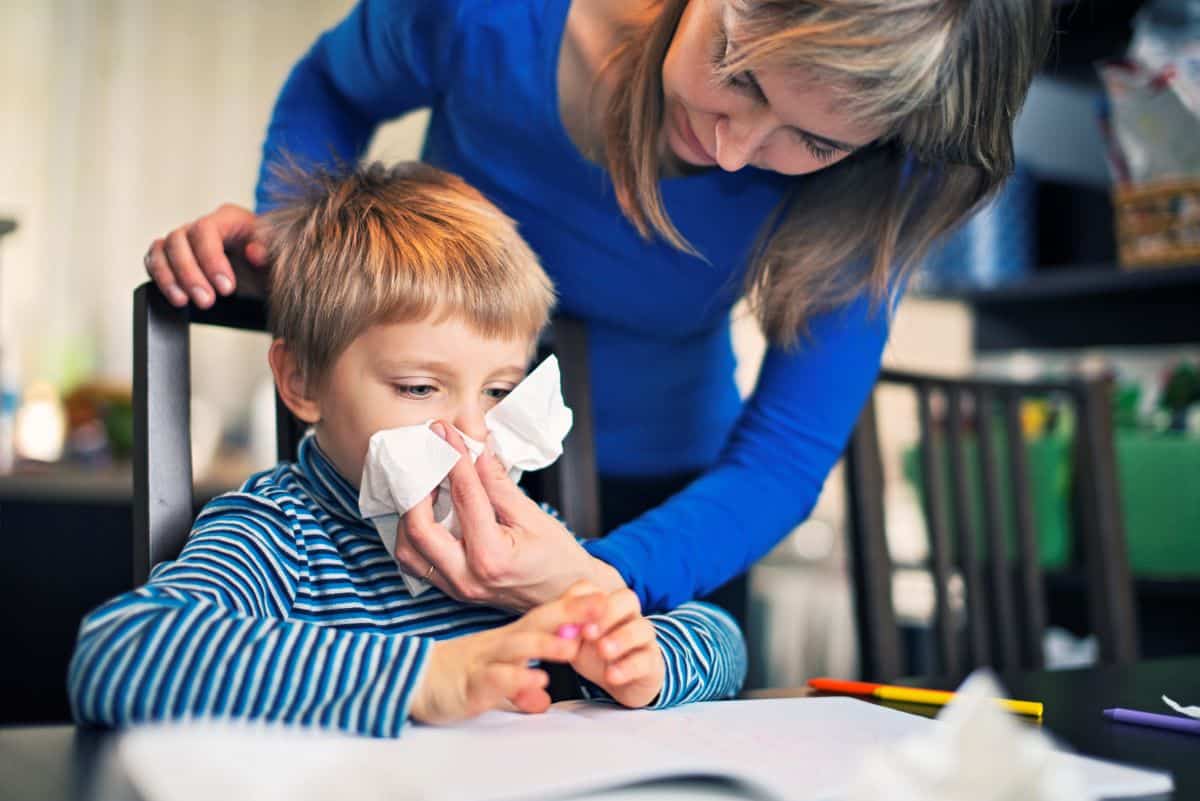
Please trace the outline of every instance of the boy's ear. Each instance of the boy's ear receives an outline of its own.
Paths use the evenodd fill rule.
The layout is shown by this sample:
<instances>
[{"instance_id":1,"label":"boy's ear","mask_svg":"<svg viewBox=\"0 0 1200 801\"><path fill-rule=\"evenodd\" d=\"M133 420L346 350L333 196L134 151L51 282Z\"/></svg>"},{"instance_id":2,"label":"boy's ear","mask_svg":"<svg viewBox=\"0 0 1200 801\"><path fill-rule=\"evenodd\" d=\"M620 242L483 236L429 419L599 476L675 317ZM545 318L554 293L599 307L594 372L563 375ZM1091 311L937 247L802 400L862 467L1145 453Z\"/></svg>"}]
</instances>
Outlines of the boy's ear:
<instances>
[{"instance_id":1,"label":"boy's ear","mask_svg":"<svg viewBox=\"0 0 1200 801\"><path fill-rule=\"evenodd\" d=\"M321 416L318 402L309 396L306 383L295 358L283 339L274 339L270 347L268 357L277 390L285 405L299 420L310 425L319 422Z\"/></svg>"}]
</instances>

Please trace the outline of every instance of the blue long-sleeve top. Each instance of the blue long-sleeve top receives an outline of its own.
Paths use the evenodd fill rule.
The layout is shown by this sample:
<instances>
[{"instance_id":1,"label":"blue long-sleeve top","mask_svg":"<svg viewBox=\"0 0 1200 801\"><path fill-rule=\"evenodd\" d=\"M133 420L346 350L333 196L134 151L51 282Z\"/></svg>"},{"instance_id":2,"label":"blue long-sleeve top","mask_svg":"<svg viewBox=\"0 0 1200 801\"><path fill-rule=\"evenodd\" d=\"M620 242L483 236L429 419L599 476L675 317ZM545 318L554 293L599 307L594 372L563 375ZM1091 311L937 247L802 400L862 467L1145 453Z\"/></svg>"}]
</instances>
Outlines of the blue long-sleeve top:
<instances>
[{"instance_id":1,"label":"blue long-sleeve top","mask_svg":"<svg viewBox=\"0 0 1200 801\"><path fill-rule=\"evenodd\" d=\"M660 181L669 218L705 258L685 254L660 241L646 242L621 214L607 172L581 156L561 124L556 83L558 55L570 0L366 0L321 37L292 70L273 109L257 191L260 207L269 203L270 166L284 150L303 162L352 162L362 155L378 124L416 108L432 109L422 159L469 180L514 219L558 288L560 310L587 322L598 470L609 476L657 476L704 470L703 475L668 502L586 546L617 569L649 609L667 609L712 590L746 569L808 515L830 470L842 451L878 370L888 326L887 315L864 297L811 320L809 333L797 349L768 348L753 395L743 404L735 385L729 313L740 293L753 244L769 215L797 179L749 168L730 174L719 170Z\"/></svg>"},{"instance_id":2,"label":"blue long-sleeve top","mask_svg":"<svg viewBox=\"0 0 1200 801\"><path fill-rule=\"evenodd\" d=\"M83 619L68 676L68 689L76 721L110 726L191 718L257 720L340 730L371 736L396 736L403 730L414 693L427 669L431 643L499 626L514 618L506 611L456 601L433 587L416 599L408 593L396 564L372 524L359 515L357 490L335 470L311 436L302 441L297 459L251 477L238 492L221 496L205 506L179 559L157 565L148 583L99 607ZM740 689L746 673L746 644L735 622L723 611L704 603L686 603L666 614L650 616L666 667L664 683L653 709L733 696ZM580 680L585 697L605 696L598 686Z\"/></svg>"}]
</instances>

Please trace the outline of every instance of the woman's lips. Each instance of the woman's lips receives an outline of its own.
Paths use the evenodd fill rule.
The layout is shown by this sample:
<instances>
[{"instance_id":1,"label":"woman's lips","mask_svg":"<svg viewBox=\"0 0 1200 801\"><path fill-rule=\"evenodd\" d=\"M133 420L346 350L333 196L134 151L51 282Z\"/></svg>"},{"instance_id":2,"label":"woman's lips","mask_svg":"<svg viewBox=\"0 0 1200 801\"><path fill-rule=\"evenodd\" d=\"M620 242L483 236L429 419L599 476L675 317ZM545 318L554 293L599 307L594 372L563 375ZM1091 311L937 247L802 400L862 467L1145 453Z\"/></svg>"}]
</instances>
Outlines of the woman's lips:
<instances>
[{"instance_id":1,"label":"woman's lips","mask_svg":"<svg viewBox=\"0 0 1200 801\"><path fill-rule=\"evenodd\" d=\"M706 150L696 135L686 112L680 105L676 126L678 137L686 149L687 154L679 154L686 160L699 165L708 166L716 164L715 160Z\"/></svg>"}]
</instances>

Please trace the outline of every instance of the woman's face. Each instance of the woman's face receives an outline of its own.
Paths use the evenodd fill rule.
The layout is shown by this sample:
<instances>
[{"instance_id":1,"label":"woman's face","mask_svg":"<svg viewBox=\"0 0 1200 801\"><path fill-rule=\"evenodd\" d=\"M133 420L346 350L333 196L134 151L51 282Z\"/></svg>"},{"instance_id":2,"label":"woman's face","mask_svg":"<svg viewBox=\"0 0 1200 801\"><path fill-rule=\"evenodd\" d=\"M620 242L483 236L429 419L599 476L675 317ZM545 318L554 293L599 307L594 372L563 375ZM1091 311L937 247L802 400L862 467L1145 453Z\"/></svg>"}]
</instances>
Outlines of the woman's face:
<instances>
[{"instance_id":1,"label":"woman's face","mask_svg":"<svg viewBox=\"0 0 1200 801\"><path fill-rule=\"evenodd\" d=\"M835 163L883 134L852 120L839 109L839 97L831 87L820 84L802 70L757 70L739 73L724 83L717 75L717 67L737 39L736 19L728 0L689 0L662 66L665 101L663 139L668 155L692 167L717 166L732 173L748 165L792 176L816 171Z\"/></svg>"}]
</instances>

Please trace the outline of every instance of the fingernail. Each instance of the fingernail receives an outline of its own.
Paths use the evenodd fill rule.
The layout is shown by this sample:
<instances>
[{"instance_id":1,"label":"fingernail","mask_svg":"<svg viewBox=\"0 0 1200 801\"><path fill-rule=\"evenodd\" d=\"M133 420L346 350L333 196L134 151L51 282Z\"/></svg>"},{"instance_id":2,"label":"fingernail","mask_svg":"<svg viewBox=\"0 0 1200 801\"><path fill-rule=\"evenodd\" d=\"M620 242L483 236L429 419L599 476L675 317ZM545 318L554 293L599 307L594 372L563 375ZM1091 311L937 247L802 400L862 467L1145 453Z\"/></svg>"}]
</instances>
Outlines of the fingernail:
<instances>
[{"instance_id":1,"label":"fingernail","mask_svg":"<svg viewBox=\"0 0 1200 801\"><path fill-rule=\"evenodd\" d=\"M166 293L171 303L177 306L182 306L188 304L188 296L179 288L173 286L166 290Z\"/></svg>"},{"instance_id":2,"label":"fingernail","mask_svg":"<svg viewBox=\"0 0 1200 801\"><path fill-rule=\"evenodd\" d=\"M433 432L444 439L446 439L446 431L444 426L440 422L436 422L432 424L431 428Z\"/></svg>"},{"instance_id":3,"label":"fingernail","mask_svg":"<svg viewBox=\"0 0 1200 801\"><path fill-rule=\"evenodd\" d=\"M595 639L599 634L599 628L597 624L589 623L584 628L584 635L589 639Z\"/></svg>"},{"instance_id":4,"label":"fingernail","mask_svg":"<svg viewBox=\"0 0 1200 801\"><path fill-rule=\"evenodd\" d=\"M214 278L214 282L219 292L223 295L228 295L233 289L233 284L230 278L224 274L220 274Z\"/></svg>"},{"instance_id":5,"label":"fingernail","mask_svg":"<svg viewBox=\"0 0 1200 801\"><path fill-rule=\"evenodd\" d=\"M580 632L580 627L575 624L564 624L557 629L556 636L560 638L572 640L577 638Z\"/></svg>"},{"instance_id":6,"label":"fingernail","mask_svg":"<svg viewBox=\"0 0 1200 801\"><path fill-rule=\"evenodd\" d=\"M201 287L193 287L192 292L192 298L197 305L206 306L212 303L213 299L211 293L207 290Z\"/></svg>"},{"instance_id":7,"label":"fingernail","mask_svg":"<svg viewBox=\"0 0 1200 801\"><path fill-rule=\"evenodd\" d=\"M624 671L615 668L610 671L611 680L618 683L624 680Z\"/></svg>"},{"instance_id":8,"label":"fingernail","mask_svg":"<svg viewBox=\"0 0 1200 801\"><path fill-rule=\"evenodd\" d=\"M493 434L489 433L485 440L484 445L483 455L488 456L494 455L495 451L494 443L495 441Z\"/></svg>"}]
</instances>

